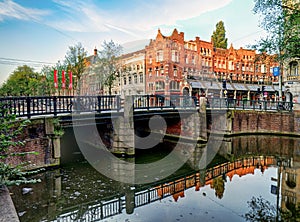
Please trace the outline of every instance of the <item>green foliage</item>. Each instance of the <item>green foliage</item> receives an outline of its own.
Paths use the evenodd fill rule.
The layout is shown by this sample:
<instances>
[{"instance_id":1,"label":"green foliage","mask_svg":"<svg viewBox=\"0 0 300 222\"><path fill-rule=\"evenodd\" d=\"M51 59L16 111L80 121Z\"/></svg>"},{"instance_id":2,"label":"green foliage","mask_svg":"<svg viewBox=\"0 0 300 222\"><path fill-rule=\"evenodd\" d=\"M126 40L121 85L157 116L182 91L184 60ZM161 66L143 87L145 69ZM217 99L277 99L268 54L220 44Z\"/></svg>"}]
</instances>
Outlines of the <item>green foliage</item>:
<instances>
[{"instance_id":1,"label":"green foliage","mask_svg":"<svg viewBox=\"0 0 300 222\"><path fill-rule=\"evenodd\" d=\"M112 86L118 74L119 66L119 62L118 64L119 57L122 51L123 50L121 45L114 43L112 40L109 42L104 41L102 45L102 49L99 53L99 63L97 64L96 73L98 73L98 78L102 85L107 86L109 91L109 95L111 92Z\"/></svg>"},{"instance_id":2,"label":"green foliage","mask_svg":"<svg viewBox=\"0 0 300 222\"><path fill-rule=\"evenodd\" d=\"M4 115L0 119L0 187L3 185L14 185L14 184L18 185L22 183L30 183L39 182L39 180L31 180L26 178L29 174L37 173L37 171L25 172L21 170L28 164L24 163L16 166L12 166L6 163L5 160L13 156L23 156L31 154L35 155L39 153L33 152L22 152L18 153L14 152L14 153L9 152L9 149L15 147L24 145L25 141L15 139L23 132L23 128L29 123L29 120L17 121L15 115L8 114L9 109L0 110Z\"/></svg>"},{"instance_id":3,"label":"green foliage","mask_svg":"<svg viewBox=\"0 0 300 222\"><path fill-rule=\"evenodd\" d=\"M226 33L223 21L219 21L216 25L216 29L213 33L212 38L214 47L219 48L227 49L227 42Z\"/></svg>"},{"instance_id":4,"label":"green foliage","mask_svg":"<svg viewBox=\"0 0 300 222\"><path fill-rule=\"evenodd\" d=\"M269 54L278 54L277 60L282 63L284 60L289 58L300 57L300 50L299 52L300 44L300 5L299 1L275 0L255 0L254 13L259 14L262 19L260 25L267 33L266 37L261 38L253 47L261 52L266 52Z\"/></svg>"},{"instance_id":5,"label":"green foliage","mask_svg":"<svg viewBox=\"0 0 300 222\"><path fill-rule=\"evenodd\" d=\"M44 95L44 91L48 88L45 81L45 77L40 74L36 72L34 72L34 69L26 65L22 66L17 67L9 77L7 81L1 86L0 91L0 96L31 96Z\"/></svg>"},{"instance_id":6,"label":"green foliage","mask_svg":"<svg viewBox=\"0 0 300 222\"><path fill-rule=\"evenodd\" d=\"M65 57L65 61L67 68L68 71L72 71L73 75L73 81L74 87L77 91L78 96L80 93L80 80L85 68L86 64L86 60L87 52L84 48L81 43L78 43L74 46L69 46L69 48L67 52Z\"/></svg>"},{"instance_id":7,"label":"green foliage","mask_svg":"<svg viewBox=\"0 0 300 222\"><path fill-rule=\"evenodd\" d=\"M64 133L64 131L59 122L59 119L57 118L53 118L52 122L53 121L54 128L54 132L55 136L57 136L61 137Z\"/></svg>"}]
</instances>

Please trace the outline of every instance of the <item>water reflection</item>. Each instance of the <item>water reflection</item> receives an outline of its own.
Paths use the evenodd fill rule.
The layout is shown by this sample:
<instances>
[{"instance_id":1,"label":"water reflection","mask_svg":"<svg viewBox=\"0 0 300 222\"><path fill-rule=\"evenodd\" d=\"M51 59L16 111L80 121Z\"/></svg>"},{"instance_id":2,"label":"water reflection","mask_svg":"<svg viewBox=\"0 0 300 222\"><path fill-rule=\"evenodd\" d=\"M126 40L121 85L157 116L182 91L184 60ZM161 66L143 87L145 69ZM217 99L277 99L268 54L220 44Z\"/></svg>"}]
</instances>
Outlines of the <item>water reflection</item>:
<instances>
[{"instance_id":1,"label":"water reflection","mask_svg":"<svg viewBox=\"0 0 300 222\"><path fill-rule=\"evenodd\" d=\"M299 176L300 163L299 156L300 140L288 138L251 136L252 137L236 137L223 142L219 153L205 169L197 169L196 161L202 158L199 149L188 162L174 174L167 178L153 183L138 185L126 184L112 180L101 175L86 162L78 163L58 169L46 172L37 176L42 177L42 183L31 185L24 185L20 187L11 187L10 190L21 221L96 221L108 219L112 221L161 221L163 217L165 221L245 221L244 214L249 210L247 203L253 196L257 197L261 196L277 207L287 208L299 202L299 188L300 180ZM139 163L154 161L170 152L161 148L146 155L138 154L135 161ZM23 187L32 187L33 191L25 194L21 193Z\"/></svg>"}]
</instances>

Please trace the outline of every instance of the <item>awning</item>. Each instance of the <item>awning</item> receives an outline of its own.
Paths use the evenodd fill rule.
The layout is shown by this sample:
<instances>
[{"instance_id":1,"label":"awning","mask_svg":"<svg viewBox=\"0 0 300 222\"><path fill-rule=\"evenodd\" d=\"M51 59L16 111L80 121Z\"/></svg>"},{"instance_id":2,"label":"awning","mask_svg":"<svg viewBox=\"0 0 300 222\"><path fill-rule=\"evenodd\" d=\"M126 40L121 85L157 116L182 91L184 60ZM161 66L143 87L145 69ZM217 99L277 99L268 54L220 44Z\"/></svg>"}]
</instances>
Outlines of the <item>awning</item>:
<instances>
[{"instance_id":1,"label":"awning","mask_svg":"<svg viewBox=\"0 0 300 222\"><path fill-rule=\"evenodd\" d=\"M191 88L195 88L202 89L200 88L204 89L207 88L199 81L192 81L194 82L189 82L189 84L193 87Z\"/></svg>"},{"instance_id":2,"label":"awning","mask_svg":"<svg viewBox=\"0 0 300 222\"><path fill-rule=\"evenodd\" d=\"M235 89L239 91L247 91L250 89L246 88L247 87L243 84L235 83L233 84L232 84Z\"/></svg>"},{"instance_id":3,"label":"awning","mask_svg":"<svg viewBox=\"0 0 300 222\"><path fill-rule=\"evenodd\" d=\"M206 87L204 88L211 89L220 90L221 89L218 82L214 81L203 81L202 84L203 82Z\"/></svg>"},{"instance_id":4,"label":"awning","mask_svg":"<svg viewBox=\"0 0 300 222\"><path fill-rule=\"evenodd\" d=\"M226 85L226 89L229 90L235 90L235 89L232 85L232 84L227 82Z\"/></svg>"},{"instance_id":5,"label":"awning","mask_svg":"<svg viewBox=\"0 0 300 222\"><path fill-rule=\"evenodd\" d=\"M280 89L279 90L279 85L273 85L275 91L279 91ZM282 86L282 91L285 91L286 89L286 87Z\"/></svg>"},{"instance_id":6,"label":"awning","mask_svg":"<svg viewBox=\"0 0 300 222\"><path fill-rule=\"evenodd\" d=\"M265 88L264 92L265 91L270 92L275 92L274 88L270 85L266 85Z\"/></svg>"},{"instance_id":7,"label":"awning","mask_svg":"<svg viewBox=\"0 0 300 222\"><path fill-rule=\"evenodd\" d=\"M251 91L256 91L257 93L257 89L262 87L259 85L247 84L246 87Z\"/></svg>"}]
</instances>

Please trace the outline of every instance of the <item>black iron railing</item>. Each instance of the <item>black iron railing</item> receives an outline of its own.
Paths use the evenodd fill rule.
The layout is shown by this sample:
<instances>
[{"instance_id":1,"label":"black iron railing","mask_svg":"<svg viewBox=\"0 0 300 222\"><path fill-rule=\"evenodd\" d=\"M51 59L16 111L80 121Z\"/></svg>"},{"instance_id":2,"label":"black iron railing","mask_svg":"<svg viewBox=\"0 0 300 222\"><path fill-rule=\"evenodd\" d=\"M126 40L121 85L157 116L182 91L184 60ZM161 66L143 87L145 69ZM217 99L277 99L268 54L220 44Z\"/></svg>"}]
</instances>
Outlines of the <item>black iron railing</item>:
<instances>
[{"instance_id":1,"label":"black iron railing","mask_svg":"<svg viewBox=\"0 0 300 222\"><path fill-rule=\"evenodd\" d=\"M18 117L25 117L30 118L33 116L42 116L51 115L56 116L59 114L63 114L77 112L79 113L86 112L120 111L124 106L119 95L106 96L43 96L21 97L4 97L0 98L0 117L9 114L14 114ZM164 110L175 109L173 110L186 109L196 109L199 105L199 101L196 97L173 95L135 95L131 97L133 102L132 106L135 111L157 109ZM212 98L207 100L207 109L239 109L246 110L269 111L293 111L293 102L275 101L277 102L261 100L239 100L227 98Z\"/></svg>"},{"instance_id":2,"label":"black iron railing","mask_svg":"<svg viewBox=\"0 0 300 222\"><path fill-rule=\"evenodd\" d=\"M121 109L120 102L120 97L118 96L54 96L39 97L10 97L0 98L0 116L3 116L7 114L14 114L18 117L29 117L40 115L55 115L76 112L98 112L110 110L111 111L117 111Z\"/></svg>"},{"instance_id":3,"label":"black iron railing","mask_svg":"<svg viewBox=\"0 0 300 222\"><path fill-rule=\"evenodd\" d=\"M147 110L156 108L161 109L195 109L198 105L198 99L195 97L186 96L172 95L134 95L133 98L134 108L135 110L142 109L147 109Z\"/></svg>"},{"instance_id":4,"label":"black iron railing","mask_svg":"<svg viewBox=\"0 0 300 222\"><path fill-rule=\"evenodd\" d=\"M258 100L240 100L228 98L212 98L207 100L207 108L212 109L232 109L247 110L268 111L292 111L293 109L293 103L291 102L282 101Z\"/></svg>"}]
</instances>

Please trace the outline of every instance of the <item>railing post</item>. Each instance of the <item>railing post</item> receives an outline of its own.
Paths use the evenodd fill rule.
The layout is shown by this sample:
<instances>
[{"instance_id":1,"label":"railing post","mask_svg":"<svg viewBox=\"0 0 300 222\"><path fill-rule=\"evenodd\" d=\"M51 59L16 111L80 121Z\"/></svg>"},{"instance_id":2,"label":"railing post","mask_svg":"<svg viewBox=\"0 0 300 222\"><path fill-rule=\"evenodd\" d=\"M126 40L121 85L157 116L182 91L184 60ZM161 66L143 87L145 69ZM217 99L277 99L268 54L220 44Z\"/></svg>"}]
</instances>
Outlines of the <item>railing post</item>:
<instances>
[{"instance_id":1,"label":"railing post","mask_svg":"<svg viewBox=\"0 0 300 222\"><path fill-rule=\"evenodd\" d=\"M101 96L99 95L98 94L97 99L98 105L97 110L100 114L101 111Z\"/></svg>"},{"instance_id":2,"label":"railing post","mask_svg":"<svg viewBox=\"0 0 300 222\"><path fill-rule=\"evenodd\" d=\"M116 100L117 104L117 110L120 111L121 107L120 97L118 94L116 97L117 102Z\"/></svg>"},{"instance_id":3,"label":"railing post","mask_svg":"<svg viewBox=\"0 0 300 222\"><path fill-rule=\"evenodd\" d=\"M31 103L30 105L31 101L31 99L28 95L26 98L27 110L27 116L29 120L31 116Z\"/></svg>"},{"instance_id":4,"label":"railing post","mask_svg":"<svg viewBox=\"0 0 300 222\"><path fill-rule=\"evenodd\" d=\"M147 95L147 110L149 110L150 104L150 97L151 96Z\"/></svg>"},{"instance_id":5,"label":"railing post","mask_svg":"<svg viewBox=\"0 0 300 222\"><path fill-rule=\"evenodd\" d=\"M54 107L53 106L54 112L54 116L57 116L57 96L54 96L53 99L53 105Z\"/></svg>"}]
</instances>

